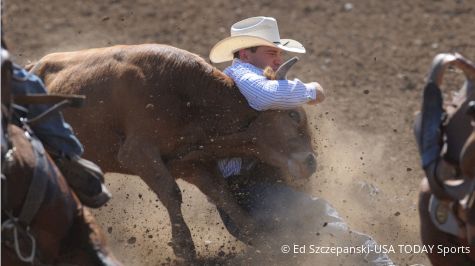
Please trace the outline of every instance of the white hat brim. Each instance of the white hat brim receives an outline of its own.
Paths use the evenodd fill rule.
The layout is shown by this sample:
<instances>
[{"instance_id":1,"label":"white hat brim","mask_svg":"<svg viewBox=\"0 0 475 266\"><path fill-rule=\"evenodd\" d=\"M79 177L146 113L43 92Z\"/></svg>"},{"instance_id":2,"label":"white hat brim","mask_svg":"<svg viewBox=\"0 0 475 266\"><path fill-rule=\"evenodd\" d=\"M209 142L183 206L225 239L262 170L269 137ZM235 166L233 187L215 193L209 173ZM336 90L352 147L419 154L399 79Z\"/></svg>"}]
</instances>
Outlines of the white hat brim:
<instances>
[{"instance_id":1,"label":"white hat brim","mask_svg":"<svg viewBox=\"0 0 475 266\"><path fill-rule=\"evenodd\" d=\"M281 39L280 44L273 43L265 39L253 36L243 35L238 36L234 36L226 38L217 43L211 50L209 57L212 63L220 63L233 60L233 55L236 51L247 48L257 46L270 46L278 48L287 51L297 53L306 53L305 49L303 45L297 41L290 39Z\"/></svg>"}]
</instances>

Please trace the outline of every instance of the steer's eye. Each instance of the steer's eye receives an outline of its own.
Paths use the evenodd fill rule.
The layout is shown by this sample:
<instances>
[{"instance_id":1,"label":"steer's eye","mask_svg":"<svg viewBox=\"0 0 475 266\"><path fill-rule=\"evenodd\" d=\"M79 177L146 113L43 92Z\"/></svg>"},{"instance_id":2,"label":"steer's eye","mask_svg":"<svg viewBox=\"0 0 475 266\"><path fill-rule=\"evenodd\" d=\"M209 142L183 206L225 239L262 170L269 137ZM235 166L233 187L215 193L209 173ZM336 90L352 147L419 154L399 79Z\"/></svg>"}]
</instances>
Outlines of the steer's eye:
<instances>
[{"instance_id":1,"label":"steer's eye","mask_svg":"<svg viewBox=\"0 0 475 266\"><path fill-rule=\"evenodd\" d=\"M295 111L291 111L289 114L289 115L292 119L298 123L302 122L301 121L301 119L299 113Z\"/></svg>"}]
</instances>

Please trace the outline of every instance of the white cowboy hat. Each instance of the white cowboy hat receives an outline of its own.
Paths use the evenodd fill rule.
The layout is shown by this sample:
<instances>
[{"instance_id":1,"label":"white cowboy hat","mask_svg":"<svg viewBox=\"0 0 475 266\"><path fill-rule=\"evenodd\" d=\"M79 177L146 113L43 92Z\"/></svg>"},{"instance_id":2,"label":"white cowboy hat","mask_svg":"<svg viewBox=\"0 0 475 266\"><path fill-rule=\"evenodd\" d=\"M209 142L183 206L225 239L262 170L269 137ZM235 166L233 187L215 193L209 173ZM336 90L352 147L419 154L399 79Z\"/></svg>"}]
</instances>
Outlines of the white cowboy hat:
<instances>
[{"instance_id":1,"label":"white cowboy hat","mask_svg":"<svg viewBox=\"0 0 475 266\"><path fill-rule=\"evenodd\" d=\"M276 20L271 17L266 17L261 16L257 17L252 17L235 23L231 28L231 36L220 41L211 49L210 56L211 63L220 63L232 60L234 52L246 48L257 46L272 46L286 51L298 53L305 53L305 49L303 45L297 41L290 39L280 39L280 36Z\"/></svg>"}]
</instances>

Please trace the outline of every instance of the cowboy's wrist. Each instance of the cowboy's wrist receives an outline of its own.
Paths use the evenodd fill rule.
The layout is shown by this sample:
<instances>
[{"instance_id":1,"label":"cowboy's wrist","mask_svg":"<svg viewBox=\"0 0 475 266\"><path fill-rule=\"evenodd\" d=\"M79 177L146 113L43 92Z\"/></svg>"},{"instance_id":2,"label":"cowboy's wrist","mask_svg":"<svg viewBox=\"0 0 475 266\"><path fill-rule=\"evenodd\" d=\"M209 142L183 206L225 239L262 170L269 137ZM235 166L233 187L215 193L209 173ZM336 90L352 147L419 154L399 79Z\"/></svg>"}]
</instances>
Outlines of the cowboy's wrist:
<instances>
[{"instance_id":1,"label":"cowboy's wrist","mask_svg":"<svg viewBox=\"0 0 475 266\"><path fill-rule=\"evenodd\" d=\"M316 87L315 86L316 94L316 99L317 103L319 103L323 101L324 101L325 97L324 89L323 89L319 83L315 82L314 83Z\"/></svg>"},{"instance_id":2,"label":"cowboy's wrist","mask_svg":"<svg viewBox=\"0 0 475 266\"><path fill-rule=\"evenodd\" d=\"M311 82L306 84L307 90L307 97L309 102L314 101L317 99L318 95L317 88L318 90L318 83L314 82Z\"/></svg>"}]
</instances>

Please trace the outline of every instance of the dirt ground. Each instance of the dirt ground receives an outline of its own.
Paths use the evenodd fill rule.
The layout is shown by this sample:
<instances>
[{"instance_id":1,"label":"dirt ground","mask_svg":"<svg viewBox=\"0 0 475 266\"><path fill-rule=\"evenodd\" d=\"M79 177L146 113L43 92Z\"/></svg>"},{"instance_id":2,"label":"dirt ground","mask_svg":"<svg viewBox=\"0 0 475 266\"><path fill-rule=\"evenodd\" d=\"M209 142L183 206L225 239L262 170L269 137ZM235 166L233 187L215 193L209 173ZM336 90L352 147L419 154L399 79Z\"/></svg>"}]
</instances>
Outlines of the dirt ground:
<instances>
[{"instance_id":1,"label":"dirt ground","mask_svg":"<svg viewBox=\"0 0 475 266\"><path fill-rule=\"evenodd\" d=\"M456 51L475 61L475 0L423 0L385 1L377 0L329 1L241 0L229 1L207 0L195 1L149 0L129 1L121 0L93 1L29 0L17 1L7 0L3 5L4 33L17 63L24 64L32 62L51 52L67 51L120 44L164 43L188 50L207 58L210 49L217 41L228 36L230 27L234 22L247 17L262 15L275 17L279 23L281 37L299 40L306 46L307 53L290 73L304 81L318 81L327 91L327 100L319 106L306 108L311 119L318 153L319 169L311 182L312 194L328 199L353 229L373 236L380 245L420 245L417 206L418 185L423 175L411 128L414 112L420 108L420 98L426 74L432 59L437 53ZM94 213L103 226L115 255L127 265L156 265L173 263L174 257L172 250L167 244L170 236L169 220L162 205L137 176L108 174L106 179L114 195L112 202ZM179 182L184 194L184 213L193 233L198 252L212 264L213 258L222 258L246 248L225 231L215 209L197 189L185 183ZM423 254L397 252L389 255L397 265L430 264ZM224 69L225 64L216 66Z\"/></svg>"}]
</instances>

